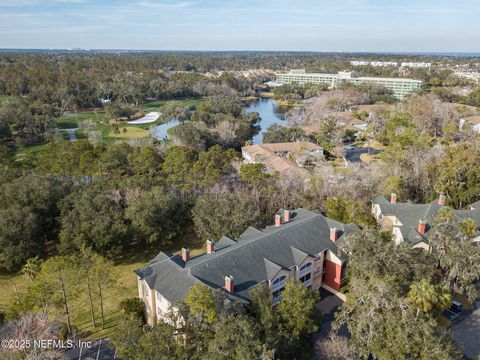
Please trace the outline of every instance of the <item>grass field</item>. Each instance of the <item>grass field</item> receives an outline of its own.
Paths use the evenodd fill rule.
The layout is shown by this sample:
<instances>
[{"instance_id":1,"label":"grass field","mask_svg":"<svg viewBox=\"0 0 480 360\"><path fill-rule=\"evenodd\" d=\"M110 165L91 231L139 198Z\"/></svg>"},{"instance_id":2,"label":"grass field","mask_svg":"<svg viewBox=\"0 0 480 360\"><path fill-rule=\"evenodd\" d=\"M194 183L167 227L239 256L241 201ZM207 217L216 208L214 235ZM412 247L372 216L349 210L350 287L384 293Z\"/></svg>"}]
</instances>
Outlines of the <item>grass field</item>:
<instances>
[{"instance_id":1,"label":"grass field","mask_svg":"<svg viewBox=\"0 0 480 360\"><path fill-rule=\"evenodd\" d=\"M120 133L116 134L111 131L109 134L109 137L124 139L127 138L127 139L136 138L140 138L149 136L149 131L133 126L127 126L123 127L119 127L119 129Z\"/></svg>"},{"instance_id":2,"label":"grass field","mask_svg":"<svg viewBox=\"0 0 480 360\"><path fill-rule=\"evenodd\" d=\"M88 298L86 285L80 286L76 294L70 295L68 299L73 326L78 330L77 334L87 339L94 339L110 337L122 316L118 306L123 299L138 296L136 276L132 271L142 267L160 251L178 252L182 246L190 247L192 256L199 255L205 251L203 242L198 239L191 229L181 240L161 248L155 245L147 246L141 246L133 244L125 249L122 260L116 263L113 270L113 275L117 283L115 287L104 291L104 310L106 325L105 329L101 329L100 307L98 301L98 296L94 295L94 310L97 326L93 327L91 322ZM4 308L10 298L15 295L14 284L20 292L30 283L22 273L12 274L0 272L0 310ZM59 314L60 320L65 321L64 315Z\"/></svg>"},{"instance_id":3,"label":"grass field","mask_svg":"<svg viewBox=\"0 0 480 360\"><path fill-rule=\"evenodd\" d=\"M104 124L105 114L102 109L98 109L96 114L94 111L79 111L66 114L58 119L57 120L57 125L59 129L77 128L81 127L82 123L86 121L95 121L98 119L100 129L102 133L102 139L105 144L110 145L118 141L129 139L134 139L143 138L148 136L148 129L153 126L163 123L165 119L161 117L156 121L151 123L145 124L132 125L124 124L123 127L127 127L128 133L113 134L111 124ZM161 112L161 107L170 101L177 101L186 106L191 106L196 105L204 101L202 98L185 98L187 99L164 100L159 100L145 103L140 106L142 112L146 113L154 111L158 111ZM77 138L81 139L86 137L82 130L77 130Z\"/></svg>"},{"instance_id":4,"label":"grass field","mask_svg":"<svg viewBox=\"0 0 480 360\"><path fill-rule=\"evenodd\" d=\"M0 96L0 106L6 103L15 97L9 96Z\"/></svg>"}]
</instances>

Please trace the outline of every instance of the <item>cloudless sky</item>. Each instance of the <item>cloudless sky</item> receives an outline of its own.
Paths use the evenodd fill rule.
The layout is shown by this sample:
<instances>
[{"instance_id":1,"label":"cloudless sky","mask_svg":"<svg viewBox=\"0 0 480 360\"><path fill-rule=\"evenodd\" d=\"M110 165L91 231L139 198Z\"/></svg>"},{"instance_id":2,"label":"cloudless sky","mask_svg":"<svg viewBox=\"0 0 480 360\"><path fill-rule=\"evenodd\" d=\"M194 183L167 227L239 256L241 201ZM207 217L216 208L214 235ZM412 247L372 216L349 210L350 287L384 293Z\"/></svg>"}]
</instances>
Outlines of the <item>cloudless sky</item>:
<instances>
[{"instance_id":1,"label":"cloudless sky","mask_svg":"<svg viewBox=\"0 0 480 360\"><path fill-rule=\"evenodd\" d=\"M304 51L355 51L480 52L480 0L243 0L0 0L0 48L53 48L120 49L198 50L281 50Z\"/></svg>"}]
</instances>

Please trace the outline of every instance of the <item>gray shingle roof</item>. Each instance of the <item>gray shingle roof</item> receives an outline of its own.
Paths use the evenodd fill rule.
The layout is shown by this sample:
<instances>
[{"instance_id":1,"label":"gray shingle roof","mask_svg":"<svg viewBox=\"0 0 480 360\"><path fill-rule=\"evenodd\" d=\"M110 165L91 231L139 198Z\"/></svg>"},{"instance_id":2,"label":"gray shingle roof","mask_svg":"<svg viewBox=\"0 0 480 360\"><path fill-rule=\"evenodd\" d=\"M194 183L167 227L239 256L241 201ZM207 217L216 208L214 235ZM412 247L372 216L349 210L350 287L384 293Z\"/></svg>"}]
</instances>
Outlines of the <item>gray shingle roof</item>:
<instances>
[{"instance_id":1,"label":"gray shingle roof","mask_svg":"<svg viewBox=\"0 0 480 360\"><path fill-rule=\"evenodd\" d=\"M261 230L250 228L243 233L237 241L224 237L216 244L216 252L212 254L205 254L192 258L185 265L179 256L158 255L159 261L152 262L142 269L135 271L141 278L145 278L150 287L155 289L172 303L184 299L190 287L196 282L204 283L216 288L222 288L224 284L224 277L231 274L234 278L235 296L245 300L250 300L249 290L258 283L270 278L282 268L289 269L295 265L299 265L309 254L314 255L326 250L336 253L338 243L342 242L346 235L359 229L353 224L344 224L324 217L321 213L302 209L291 212L291 221L280 226L269 226ZM338 238L335 244L329 239L330 227L336 227L338 231Z\"/></svg>"},{"instance_id":2,"label":"gray shingle roof","mask_svg":"<svg viewBox=\"0 0 480 360\"><path fill-rule=\"evenodd\" d=\"M402 225L398 226L403 236L404 240L411 242L413 245L423 241L428 243L428 239L431 233L431 225L433 220L436 216L441 208L449 208L446 206L438 205L437 200L427 204L401 203L391 203L383 196L374 198L373 203L379 205L383 215L386 216L394 216L399 220ZM467 218L471 218L477 222L477 226L480 226L480 208L477 210L453 210L457 220L461 221ZM417 229L420 219L427 223L425 235L418 233Z\"/></svg>"}]
</instances>

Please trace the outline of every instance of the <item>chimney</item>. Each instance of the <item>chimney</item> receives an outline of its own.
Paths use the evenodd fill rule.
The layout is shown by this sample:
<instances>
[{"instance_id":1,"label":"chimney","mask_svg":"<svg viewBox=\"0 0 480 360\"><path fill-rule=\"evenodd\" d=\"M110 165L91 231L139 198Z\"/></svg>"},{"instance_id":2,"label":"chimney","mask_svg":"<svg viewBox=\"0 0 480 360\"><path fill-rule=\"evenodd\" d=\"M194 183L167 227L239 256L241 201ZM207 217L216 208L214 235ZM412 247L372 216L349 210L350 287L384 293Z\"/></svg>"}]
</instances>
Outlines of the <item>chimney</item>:
<instances>
[{"instance_id":1,"label":"chimney","mask_svg":"<svg viewBox=\"0 0 480 360\"><path fill-rule=\"evenodd\" d=\"M395 193L391 193L391 197L390 202L393 203L397 203L397 194Z\"/></svg>"},{"instance_id":2,"label":"chimney","mask_svg":"<svg viewBox=\"0 0 480 360\"><path fill-rule=\"evenodd\" d=\"M284 210L284 222L289 222L290 220L290 211L288 210Z\"/></svg>"},{"instance_id":3,"label":"chimney","mask_svg":"<svg viewBox=\"0 0 480 360\"><path fill-rule=\"evenodd\" d=\"M184 262L188 262L190 258L190 252L188 248L183 247L182 250L182 259Z\"/></svg>"},{"instance_id":4,"label":"chimney","mask_svg":"<svg viewBox=\"0 0 480 360\"><path fill-rule=\"evenodd\" d=\"M280 226L281 224L281 217L278 213L276 216L275 214L275 226Z\"/></svg>"},{"instance_id":5,"label":"chimney","mask_svg":"<svg viewBox=\"0 0 480 360\"><path fill-rule=\"evenodd\" d=\"M225 277L225 288L229 293L233 293L234 291L234 281L233 276L229 275L228 275L226 276Z\"/></svg>"},{"instance_id":6,"label":"chimney","mask_svg":"<svg viewBox=\"0 0 480 360\"><path fill-rule=\"evenodd\" d=\"M330 240L334 242L337 240L337 229L335 227L331 227L330 230Z\"/></svg>"},{"instance_id":7,"label":"chimney","mask_svg":"<svg viewBox=\"0 0 480 360\"><path fill-rule=\"evenodd\" d=\"M443 194L442 193L439 197L438 201L438 205L443 206L445 205L446 201L446 196Z\"/></svg>"},{"instance_id":8,"label":"chimney","mask_svg":"<svg viewBox=\"0 0 480 360\"><path fill-rule=\"evenodd\" d=\"M207 240L207 253L210 254L214 253L215 251L215 242L210 240Z\"/></svg>"},{"instance_id":9,"label":"chimney","mask_svg":"<svg viewBox=\"0 0 480 360\"><path fill-rule=\"evenodd\" d=\"M426 222L422 220L419 220L418 228L418 232L423 235L424 233L425 235L426 227Z\"/></svg>"}]
</instances>

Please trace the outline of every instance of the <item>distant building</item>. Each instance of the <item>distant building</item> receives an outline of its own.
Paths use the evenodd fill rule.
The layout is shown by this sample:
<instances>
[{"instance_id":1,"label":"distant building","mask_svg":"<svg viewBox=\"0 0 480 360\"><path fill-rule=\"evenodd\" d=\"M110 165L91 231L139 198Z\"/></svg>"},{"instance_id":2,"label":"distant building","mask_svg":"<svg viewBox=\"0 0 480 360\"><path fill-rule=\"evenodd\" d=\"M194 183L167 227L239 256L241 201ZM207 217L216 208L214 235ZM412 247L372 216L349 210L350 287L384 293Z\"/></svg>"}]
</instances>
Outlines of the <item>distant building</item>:
<instances>
[{"instance_id":1,"label":"distant building","mask_svg":"<svg viewBox=\"0 0 480 360\"><path fill-rule=\"evenodd\" d=\"M405 241L409 242L414 248L422 248L426 250L430 250L429 238L434 225L433 221L440 209L445 208L446 196L440 195L437 201L426 204L403 203L397 202L397 195L392 192L390 202L383 196L376 197L373 201L372 208L372 214L383 229L391 230L394 238L397 243ZM477 231L473 236L473 241L480 241L480 232L478 228L480 224L480 209L479 207L480 201L471 205L471 210L453 210L456 218L460 221L469 218L474 220L477 225Z\"/></svg>"},{"instance_id":2,"label":"distant building","mask_svg":"<svg viewBox=\"0 0 480 360\"><path fill-rule=\"evenodd\" d=\"M365 66L369 65L375 67L382 67L391 66L396 67L398 66L398 62L384 61L351 61L351 65L356 66Z\"/></svg>"},{"instance_id":3,"label":"distant building","mask_svg":"<svg viewBox=\"0 0 480 360\"><path fill-rule=\"evenodd\" d=\"M402 62L401 65L401 67L405 67L420 68L429 68L431 67L431 63L421 62Z\"/></svg>"},{"instance_id":4,"label":"distant building","mask_svg":"<svg viewBox=\"0 0 480 360\"><path fill-rule=\"evenodd\" d=\"M478 82L480 81L480 74L479 72L469 71L455 71L454 74L455 76L468 79L473 81Z\"/></svg>"},{"instance_id":5,"label":"distant building","mask_svg":"<svg viewBox=\"0 0 480 360\"><path fill-rule=\"evenodd\" d=\"M403 78L388 78L366 77L357 77L354 72L342 71L337 74L309 73L296 71L294 72L290 71L289 73L277 73L276 76L278 85L295 83L302 84L327 84L330 88L334 88L343 82L347 82L355 84L366 83L375 84L386 88L392 91L394 95L397 99L402 100L409 94L421 88L422 82L423 81Z\"/></svg>"},{"instance_id":6,"label":"distant building","mask_svg":"<svg viewBox=\"0 0 480 360\"><path fill-rule=\"evenodd\" d=\"M474 131L480 134L480 115L473 115L475 116L471 116L460 119L459 124L459 128L461 131L466 123L470 125Z\"/></svg>"},{"instance_id":7,"label":"distant building","mask_svg":"<svg viewBox=\"0 0 480 360\"><path fill-rule=\"evenodd\" d=\"M298 209L293 211L281 210L275 215L274 224L261 230L250 227L236 240L224 236L217 242L207 241L207 253L194 257L190 257L189 249L183 248L180 256L161 252L146 266L135 271L137 276L139 297L145 304L145 313L148 324L152 326L161 321L169 309L174 309L176 303L185 299L191 287L197 284L203 284L215 289L222 289L227 294L229 301L251 302L251 291L259 284L267 284L272 294L274 306L282 300L282 295L287 279L295 279L308 288L317 289L322 287L343 297L338 291L342 285L346 283L346 260L338 251L337 246L343 242L346 236L358 230L355 224L344 224L325 217L320 212Z\"/></svg>"},{"instance_id":8,"label":"distant building","mask_svg":"<svg viewBox=\"0 0 480 360\"><path fill-rule=\"evenodd\" d=\"M302 156L307 154L316 159L324 159L323 154L323 149L313 143L307 142L289 142L287 143L272 143L253 145L242 147L242 155L246 163L260 163L264 164L268 171L283 177L292 177L297 179L306 180L312 176L309 171L303 167L293 159L296 155Z\"/></svg>"}]
</instances>

